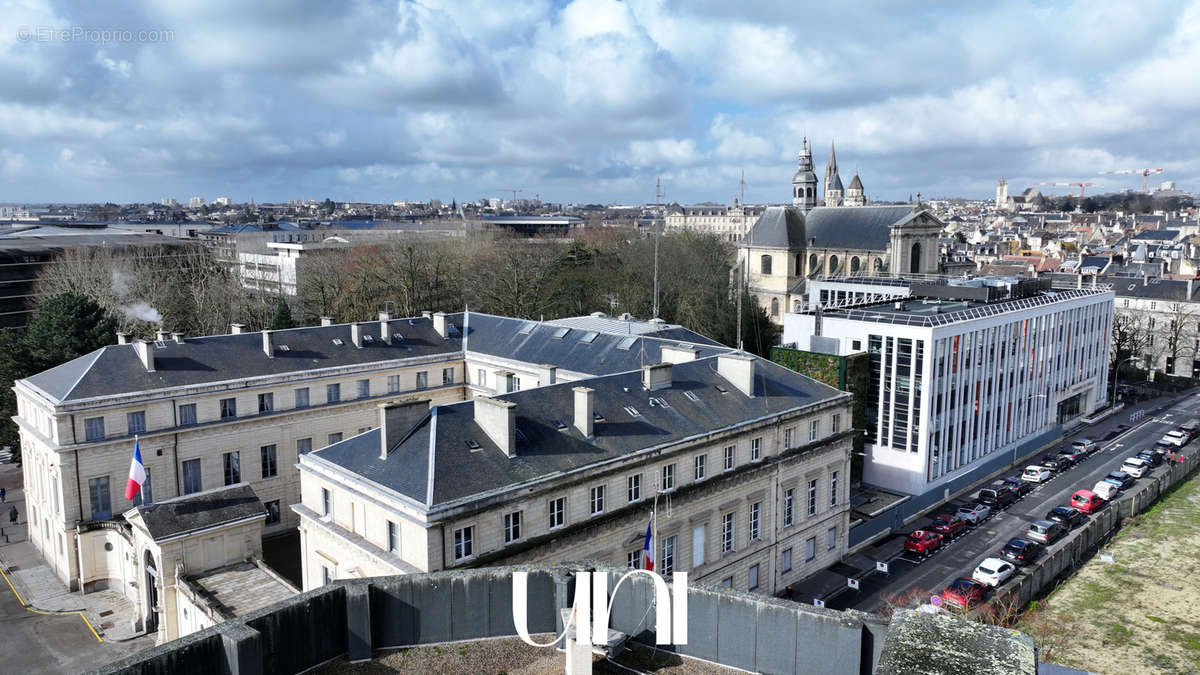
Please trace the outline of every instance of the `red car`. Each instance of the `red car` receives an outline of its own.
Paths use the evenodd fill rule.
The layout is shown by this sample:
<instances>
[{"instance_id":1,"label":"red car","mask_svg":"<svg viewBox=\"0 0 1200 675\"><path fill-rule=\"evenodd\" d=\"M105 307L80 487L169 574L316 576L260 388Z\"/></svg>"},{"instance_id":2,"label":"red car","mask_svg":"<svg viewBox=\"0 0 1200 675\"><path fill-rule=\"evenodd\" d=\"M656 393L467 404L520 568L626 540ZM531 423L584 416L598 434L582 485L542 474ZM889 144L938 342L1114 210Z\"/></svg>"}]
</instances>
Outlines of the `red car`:
<instances>
[{"instance_id":1,"label":"red car","mask_svg":"<svg viewBox=\"0 0 1200 675\"><path fill-rule=\"evenodd\" d=\"M941 534L944 538L949 539L953 538L966 530L967 523L956 515L946 514L942 514L934 517L931 529L936 533Z\"/></svg>"},{"instance_id":2,"label":"red car","mask_svg":"<svg viewBox=\"0 0 1200 675\"><path fill-rule=\"evenodd\" d=\"M946 587L941 596L944 603L951 603L964 609L968 609L982 601L986 591L986 585L969 578L959 578Z\"/></svg>"},{"instance_id":3,"label":"red car","mask_svg":"<svg viewBox=\"0 0 1200 675\"><path fill-rule=\"evenodd\" d=\"M922 530L916 530L911 533L904 543L904 550L911 551L921 554L928 554L940 547L944 539L942 535L932 531Z\"/></svg>"}]
</instances>

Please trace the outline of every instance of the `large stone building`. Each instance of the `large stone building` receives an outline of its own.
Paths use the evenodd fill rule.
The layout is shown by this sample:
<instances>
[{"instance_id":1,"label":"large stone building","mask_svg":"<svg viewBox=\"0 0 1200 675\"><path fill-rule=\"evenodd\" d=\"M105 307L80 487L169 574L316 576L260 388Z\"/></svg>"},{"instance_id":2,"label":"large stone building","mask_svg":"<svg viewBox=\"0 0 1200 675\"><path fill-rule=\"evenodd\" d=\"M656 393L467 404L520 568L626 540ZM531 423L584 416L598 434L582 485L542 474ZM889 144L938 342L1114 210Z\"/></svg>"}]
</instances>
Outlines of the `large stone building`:
<instances>
[{"instance_id":1,"label":"large stone building","mask_svg":"<svg viewBox=\"0 0 1200 675\"><path fill-rule=\"evenodd\" d=\"M728 206L712 204L702 204L690 206L672 206L665 217L665 230L670 231L692 230L714 234L726 241L739 242L766 207L759 205L744 205L735 200L733 204Z\"/></svg>"},{"instance_id":2,"label":"large stone building","mask_svg":"<svg viewBox=\"0 0 1200 675\"><path fill-rule=\"evenodd\" d=\"M707 355L690 346L664 344L637 370L507 393L479 386L475 400L436 406L420 395L403 404L381 407L377 428L300 458L303 503L292 508L300 515L305 590L339 579L420 572L486 564L590 559L640 567L645 533L653 518L655 571L688 571L690 578L771 595L838 560L845 552L849 505L848 482L851 439L849 395L754 356L729 352ZM558 338L565 349L584 349L589 334L571 331ZM538 326L533 340L561 327Z\"/></svg>"}]
</instances>

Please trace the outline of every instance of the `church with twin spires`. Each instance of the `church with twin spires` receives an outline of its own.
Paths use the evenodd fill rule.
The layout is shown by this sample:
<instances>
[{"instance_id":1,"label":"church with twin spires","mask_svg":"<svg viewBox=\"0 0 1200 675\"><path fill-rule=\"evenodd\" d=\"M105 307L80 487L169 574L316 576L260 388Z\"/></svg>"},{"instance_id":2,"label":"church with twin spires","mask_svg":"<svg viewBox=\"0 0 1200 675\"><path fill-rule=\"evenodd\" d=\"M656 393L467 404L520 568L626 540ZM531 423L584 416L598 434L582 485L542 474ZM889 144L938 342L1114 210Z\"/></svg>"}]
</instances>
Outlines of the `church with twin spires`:
<instances>
[{"instance_id":1,"label":"church with twin spires","mask_svg":"<svg viewBox=\"0 0 1200 675\"><path fill-rule=\"evenodd\" d=\"M798 158L798 168L793 178L793 195L792 204L806 212L820 205L831 207L845 206L850 207L865 206L867 202L862 181L856 171L848 189L844 188L839 173L834 145L831 141L829 160L825 170L823 201L818 203L818 181L814 169L811 149L805 137Z\"/></svg>"}]
</instances>

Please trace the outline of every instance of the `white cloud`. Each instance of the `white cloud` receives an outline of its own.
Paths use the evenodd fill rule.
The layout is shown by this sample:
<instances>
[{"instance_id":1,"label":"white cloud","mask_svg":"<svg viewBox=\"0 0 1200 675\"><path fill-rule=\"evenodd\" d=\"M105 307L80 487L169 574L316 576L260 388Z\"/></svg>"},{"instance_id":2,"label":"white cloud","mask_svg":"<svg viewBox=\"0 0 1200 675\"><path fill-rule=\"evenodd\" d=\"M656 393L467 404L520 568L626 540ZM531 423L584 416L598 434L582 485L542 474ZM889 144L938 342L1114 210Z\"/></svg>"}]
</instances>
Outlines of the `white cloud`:
<instances>
[{"instance_id":1,"label":"white cloud","mask_svg":"<svg viewBox=\"0 0 1200 675\"><path fill-rule=\"evenodd\" d=\"M629 151L629 159L637 167L653 167L665 165L683 166L697 163L700 159L700 155L697 151L695 141L691 139L678 139L669 138L650 141L631 141Z\"/></svg>"}]
</instances>

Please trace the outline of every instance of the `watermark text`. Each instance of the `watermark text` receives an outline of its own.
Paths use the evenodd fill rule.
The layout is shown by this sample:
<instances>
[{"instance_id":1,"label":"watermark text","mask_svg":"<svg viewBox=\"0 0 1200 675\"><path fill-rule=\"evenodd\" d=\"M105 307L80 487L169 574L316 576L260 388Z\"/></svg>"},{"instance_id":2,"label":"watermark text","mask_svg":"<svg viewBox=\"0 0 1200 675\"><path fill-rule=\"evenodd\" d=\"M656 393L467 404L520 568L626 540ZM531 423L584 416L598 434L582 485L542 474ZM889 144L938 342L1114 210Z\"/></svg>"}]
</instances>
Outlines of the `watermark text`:
<instances>
[{"instance_id":1,"label":"watermark text","mask_svg":"<svg viewBox=\"0 0 1200 675\"><path fill-rule=\"evenodd\" d=\"M114 28L98 28L79 26L62 27L38 25L36 26L22 26L17 29L16 36L19 42L53 43L60 42L85 42L101 44L136 43L152 43L173 42L175 38L175 30L159 29L137 30Z\"/></svg>"}]
</instances>

